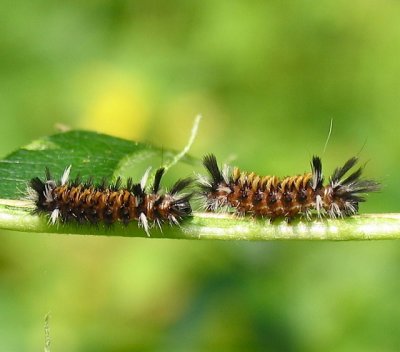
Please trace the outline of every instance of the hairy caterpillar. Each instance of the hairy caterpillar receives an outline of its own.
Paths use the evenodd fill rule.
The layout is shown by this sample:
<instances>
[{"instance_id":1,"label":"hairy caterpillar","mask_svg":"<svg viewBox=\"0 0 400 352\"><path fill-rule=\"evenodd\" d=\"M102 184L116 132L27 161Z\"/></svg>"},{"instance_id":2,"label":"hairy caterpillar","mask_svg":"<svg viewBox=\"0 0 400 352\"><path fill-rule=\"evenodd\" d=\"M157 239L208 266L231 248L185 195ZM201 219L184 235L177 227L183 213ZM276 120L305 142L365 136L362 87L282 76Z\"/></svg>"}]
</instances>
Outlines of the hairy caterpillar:
<instances>
[{"instance_id":1,"label":"hairy caterpillar","mask_svg":"<svg viewBox=\"0 0 400 352\"><path fill-rule=\"evenodd\" d=\"M233 208L236 214L270 218L284 217L288 220L298 215L305 216L308 220L314 212L319 216L324 216L332 218L350 216L357 213L359 202L365 202L365 193L379 191L379 183L361 178L362 168L351 170L359 160L355 157L350 159L341 167L336 168L326 185L323 184L322 163L320 157L314 156L311 162L311 173L289 177L279 178L275 176L259 176L254 173L243 172L236 168L225 167L222 171L218 166L215 155L211 154L204 157L203 163L211 178L201 176L199 180L200 194L204 201L204 206L207 211L214 211Z\"/></svg>"},{"instance_id":2,"label":"hairy caterpillar","mask_svg":"<svg viewBox=\"0 0 400 352\"><path fill-rule=\"evenodd\" d=\"M30 181L29 196L36 206L35 212L49 215L51 224L55 224L57 221L66 222L75 221L79 223L86 223L95 224L102 223L109 225L119 221L126 225L133 221L137 221L139 226L143 227L149 237L149 228L156 224L160 227L165 221L178 226L181 220L191 215L192 211L189 201L192 195L191 193L182 193L193 181L189 178L178 180L172 187L169 192L160 192L160 183L164 172L164 168L157 169L153 185L149 191L145 190L150 168L146 171L140 183L135 184L130 177L124 188L120 177L109 186L105 180L95 186L91 178L82 184L78 176L73 182L69 180L71 165L65 169L59 182L52 178L50 172L46 167L46 176L44 180L36 177Z\"/></svg>"}]
</instances>

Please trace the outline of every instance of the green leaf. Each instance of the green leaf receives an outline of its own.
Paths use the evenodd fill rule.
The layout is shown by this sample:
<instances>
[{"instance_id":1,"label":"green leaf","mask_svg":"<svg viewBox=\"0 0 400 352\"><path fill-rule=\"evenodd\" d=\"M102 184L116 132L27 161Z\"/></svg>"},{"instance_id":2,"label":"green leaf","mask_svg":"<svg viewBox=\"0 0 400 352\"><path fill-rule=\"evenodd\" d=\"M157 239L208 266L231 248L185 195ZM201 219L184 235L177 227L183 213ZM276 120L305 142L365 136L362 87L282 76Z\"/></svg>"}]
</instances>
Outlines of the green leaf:
<instances>
[{"instance_id":1,"label":"green leaf","mask_svg":"<svg viewBox=\"0 0 400 352\"><path fill-rule=\"evenodd\" d=\"M151 165L151 161L166 162L174 157L178 153L168 150L163 150L148 144L134 142L98 133L85 131L70 131L39 139L16 151L0 161L0 199L19 199L23 197L27 183L33 176L42 176L46 166L55 176L60 176L66 167L72 165L72 178L78 174L85 177L94 176L97 181L104 177L110 179L116 176L125 176L129 169L132 173L128 174L138 180L147 167ZM186 157L185 161L193 163L194 159Z\"/></svg>"},{"instance_id":2,"label":"green leaf","mask_svg":"<svg viewBox=\"0 0 400 352\"><path fill-rule=\"evenodd\" d=\"M55 176L59 177L67 166L72 165L72 177L81 174L83 178L94 176L97 181L104 177L110 179L120 176L125 178L129 176L138 181L149 165L159 166L161 161L166 164L170 163L178 153L170 150L164 150L148 144L134 142L98 133L83 131L71 131L43 138L33 142L27 146L16 151L0 161L0 228L21 231L72 234L142 237L146 237L146 233L133 222L127 226L115 223L112 227L70 224L50 225L46 217L32 214L32 204L26 200L28 182L32 177L44 175L44 170L47 166ZM375 214L359 215L344 219L315 219L311 221L297 219L289 224L282 220L275 221L271 224L268 220L233 216L229 214L218 214L194 212L193 217L186 219L180 227L165 225L161 231L157 228L151 228L151 238L212 239L239 240L274 240L278 239L333 240L391 239L400 238L400 214ZM193 165L197 160L187 156L182 160Z\"/></svg>"}]
</instances>

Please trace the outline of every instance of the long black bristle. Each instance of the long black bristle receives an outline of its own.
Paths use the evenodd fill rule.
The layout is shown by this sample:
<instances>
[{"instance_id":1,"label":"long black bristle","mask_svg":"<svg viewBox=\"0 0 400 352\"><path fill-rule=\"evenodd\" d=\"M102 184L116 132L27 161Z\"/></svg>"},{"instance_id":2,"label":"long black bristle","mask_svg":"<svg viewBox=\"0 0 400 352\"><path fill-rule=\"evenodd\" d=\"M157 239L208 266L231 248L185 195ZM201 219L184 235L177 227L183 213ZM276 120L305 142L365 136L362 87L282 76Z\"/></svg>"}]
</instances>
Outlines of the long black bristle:
<instances>
[{"instance_id":1,"label":"long black bristle","mask_svg":"<svg viewBox=\"0 0 400 352\"><path fill-rule=\"evenodd\" d=\"M40 195L44 193L43 192L45 191L45 183L38 177L34 177L36 178L31 179L30 184L31 188L37 192L39 196Z\"/></svg>"},{"instance_id":2,"label":"long black bristle","mask_svg":"<svg viewBox=\"0 0 400 352\"><path fill-rule=\"evenodd\" d=\"M331 183L334 192L334 196L350 202L354 207L358 209L358 203L366 201L365 195L370 192L376 192L380 190L380 185L378 182L371 180L365 180L361 179L363 168L361 167L352 173L343 180L342 179L351 169L357 163L358 159L357 157L352 157L341 167L336 169L331 177Z\"/></svg>"},{"instance_id":3,"label":"long black bristle","mask_svg":"<svg viewBox=\"0 0 400 352\"><path fill-rule=\"evenodd\" d=\"M156 174L154 180L153 188L152 192L155 194L157 194L159 190L160 186L160 183L165 171L165 169L163 168L159 168L156 172Z\"/></svg>"},{"instance_id":4,"label":"long black bristle","mask_svg":"<svg viewBox=\"0 0 400 352\"><path fill-rule=\"evenodd\" d=\"M353 173L349 175L346 179L341 182L344 185L349 185L358 180L361 176L362 172L362 168L359 168Z\"/></svg>"},{"instance_id":5,"label":"long black bristle","mask_svg":"<svg viewBox=\"0 0 400 352\"><path fill-rule=\"evenodd\" d=\"M311 164L313 181L313 185L312 186L314 190L321 188L323 184L322 163L320 158L317 156L313 156Z\"/></svg>"},{"instance_id":6,"label":"long black bristle","mask_svg":"<svg viewBox=\"0 0 400 352\"><path fill-rule=\"evenodd\" d=\"M186 178L184 179L180 179L175 183L170 191L171 194L174 195L180 192L189 186L193 181L193 179L191 178Z\"/></svg>"},{"instance_id":7,"label":"long black bristle","mask_svg":"<svg viewBox=\"0 0 400 352\"><path fill-rule=\"evenodd\" d=\"M135 196L143 196L145 193L143 188L142 188L140 183L138 183L133 185L132 186L132 191Z\"/></svg>"},{"instance_id":8,"label":"long black bristle","mask_svg":"<svg viewBox=\"0 0 400 352\"><path fill-rule=\"evenodd\" d=\"M380 183L377 182L373 180L359 180L359 181L351 186L351 189L359 193L363 193L376 192L380 191L381 187Z\"/></svg>"},{"instance_id":9,"label":"long black bristle","mask_svg":"<svg viewBox=\"0 0 400 352\"><path fill-rule=\"evenodd\" d=\"M352 157L341 167L336 168L334 172L331 177L331 182L334 183L338 182L353 166L357 163L358 159L357 157Z\"/></svg>"},{"instance_id":10,"label":"long black bristle","mask_svg":"<svg viewBox=\"0 0 400 352\"><path fill-rule=\"evenodd\" d=\"M128 192L133 192L133 180L130 176L127 180L127 188Z\"/></svg>"},{"instance_id":11,"label":"long black bristle","mask_svg":"<svg viewBox=\"0 0 400 352\"><path fill-rule=\"evenodd\" d=\"M210 174L213 180L214 185L215 184L219 184L223 181L223 177L221 172L218 166L215 155L211 154L204 156L203 160L203 164Z\"/></svg>"},{"instance_id":12,"label":"long black bristle","mask_svg":"<svg viewBox=\"0 0 400 352\"><path fill-rule=\"evenodd\" d=\"M122 182L122 178L120 177L118 177L114 183L109 186L110 191L117 191L121 188Z\"/></svg>"}]
</instances>

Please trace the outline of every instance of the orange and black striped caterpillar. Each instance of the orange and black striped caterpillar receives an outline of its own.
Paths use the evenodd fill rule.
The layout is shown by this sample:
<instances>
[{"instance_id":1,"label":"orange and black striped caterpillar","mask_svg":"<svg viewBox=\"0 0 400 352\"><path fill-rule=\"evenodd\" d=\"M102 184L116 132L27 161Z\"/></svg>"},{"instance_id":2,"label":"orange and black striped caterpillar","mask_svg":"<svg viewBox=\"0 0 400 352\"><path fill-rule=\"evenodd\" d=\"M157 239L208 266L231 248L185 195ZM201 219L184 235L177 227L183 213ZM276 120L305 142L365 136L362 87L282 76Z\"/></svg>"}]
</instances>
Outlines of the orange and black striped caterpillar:
<instances>
[{"instance_id":1,"label":"orange and black striped caterpillar","mask_svg":"<svg viewBox=\"0 0 400 352\"><path fill-rule=\"evenodd\" d=\"M359 202L364 202L366 193L379 191L379 183L372 180L361 179L362 168L351 171L357 162L357 157L350 158L342 167L336 168L327 185L323 184L322 166L321 159L315 156L311 162L311 173L279 179L275 176L259 176L254 173L243 172L236 168L225 167L221 170L218 166L215 156L212 154L204 156L203 163L211 178L199 176L199 193L206 211L234 210L237 215L248 215L272 219L283 217L289 220L298 215L310 219L313 214L332 218L350 216L357 213ZM162 224L166 222L177 225L192 214L190 202L193 193L183 193L193 183L191 178L179 179L168 192L160 192L160 184L164 171L163 167L157 170L151 190L145 188L150 169L146 171L140 183L134 184L130 177L127 181L126 186L122 187L121 177L108 186L105 180L96 186L90 179L82 183L79 177L72 181L68 180L71 167L67 167L59 182L53 179L47 168L45 180L35 177L30 181L29 196L36 206L35 212L49 215L51 223L75 221L79 223L103 224L110 225L118 221L126 224L135 221L144 228L147 234L152 226L157 225L161 228Z\"/></svg>"},{"instance_id":2,"label":"orange and black striped caterpillar","mask_svg":"<svg viewBox=\"0 0 400 352\"><path fill-rule=\"evenodd\" d=\"M141 225L149 236L149 228L156 224L160 227L165 222L178 225L181 220L191 215L192 211L189 201L192 195L191 193L183 193L192 182L190 178L178 180L172 187L169 192L160 192L160 183L164 172L163 168L158 169L155 176L153 185L149 191L146 190L146 184L150 169L148 169L142 178L141 182L136 184L129 178L125 187L122 187L121 177L109 186L104 179L99 185L94 185L91 179L83 183L78 176L74 181L69 181L70 167L65 170L59 182L53 179L47 168L45 180L35 177L30 182L29 197L36 205L35 213L47 213L50 217L50 222L54 224L58 221L65 222L75 221L79 223L88 223L95 224L102 223L110 225L120 220L124 225L136 220L140 227Z\"/></svg>"},{"instance_id":3,"label":"orange and black striped caterpillar","mask_svg":"<svg viewBox=\"0 0 400 352\"><path fill-rule=\"evenodd\" d=\"M249 215L274 219L278 217L283 217L289 220L298 215L304 216L309 220L313 213L322 216L333 218L349 216L357 213L359 202L365 202L365 195L369 192L375 192L379 190L379 183L372 180L361 179L362 168L351 171L358 159L354 157L350 159L341 167L336 168L326 185L323 184L322 164L320 157L314 156L311 162L311 173L289 177L279 178L275 176L259 176L254 173L245 173L236 168L225 167L222 171L218 166L215 155L211 154L204 157L203 163L211 178L200 176L199 180L200 194L203 199L205 210L212 211L233 209L237 215Z\"/></svg>"}]
</instances>

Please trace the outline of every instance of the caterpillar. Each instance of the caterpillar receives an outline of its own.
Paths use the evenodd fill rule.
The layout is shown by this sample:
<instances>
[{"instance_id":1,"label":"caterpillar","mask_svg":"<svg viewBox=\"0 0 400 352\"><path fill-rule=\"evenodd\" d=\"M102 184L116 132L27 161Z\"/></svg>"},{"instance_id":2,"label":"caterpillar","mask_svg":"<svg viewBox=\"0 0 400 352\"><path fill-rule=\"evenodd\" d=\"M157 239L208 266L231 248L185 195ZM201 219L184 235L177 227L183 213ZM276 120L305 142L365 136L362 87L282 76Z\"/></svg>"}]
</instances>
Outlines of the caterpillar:
<instances>
[{"instance_id":1,"label":"caterpillar","mask_svg":"<svg viewBox=\"0 0 400 352\"><path fill-rule=\"evenodd\" d=\"M303 216L309 219L315 213L320 217L327 217L334 218L355 215L358 211L359 203L365 201L365 195L369 192L375 192L379 190L379 183L374 181L361 178L363 167L352 170L358 161L357 157L350 158L343 166L335 169L327 184L323 184L324 180L321 159L317 156L313 157L311 163L311 173L281 178L274 176L260 176L253 173L243 172L237 168L225 167L221 170L218 166L216 158L212 153L203 157L203 164L210 177L200 176L198 183L205 210L210 211L233 208L236 215L251 215L255 217L264 217L272 220L279 217L283 217L288 221L297 216Z\"/></svg>"},{"instance_id":2,"label":"caterpillar","mask_svg":"<svg viewBox=\"0 0 400 352\"><path fill-rule=\"evenodd\" d=\"M73 181L69 180L71 165L65 169L60 181L53 179L48 168L46 168L44 180L34 177L29 184L29 197L35 204L35 212L48 214L50 223L54 224L59 221L63 223L71 222L96 224L101 223L109 225L119 221L126 225L133 221L137 221L139 226L144 228L146 234L150 236L149 229L156 224L161 228L162 224L166 222L177 225L185 218L190 216L192 211L189 201L192 193L182 193L192 182L191 178L180 179L172 187L169 192L160 192L160 185L165 169L160 167L156 172L153 185L148 193L146 189L146 185L149 174L150 168L146 171L139 183L133 183L132 178L127 179L126 187L122 187L122 181L119 176L114 183L108 184L104 178L100 184L94 185L92 178L82 183L79 176Z\"/></svg>"}]
</instances>

